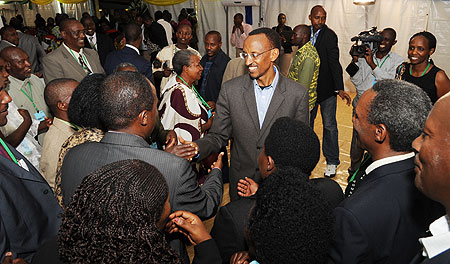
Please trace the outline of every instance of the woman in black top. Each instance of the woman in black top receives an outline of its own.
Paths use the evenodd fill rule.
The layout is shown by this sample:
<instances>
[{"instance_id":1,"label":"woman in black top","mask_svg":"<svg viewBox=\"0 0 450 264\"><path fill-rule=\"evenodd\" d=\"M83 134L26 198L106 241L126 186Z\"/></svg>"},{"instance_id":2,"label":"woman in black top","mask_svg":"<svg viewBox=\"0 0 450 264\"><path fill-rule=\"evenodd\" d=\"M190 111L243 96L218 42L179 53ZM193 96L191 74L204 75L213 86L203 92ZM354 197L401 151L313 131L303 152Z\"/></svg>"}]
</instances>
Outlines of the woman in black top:
<instances>
[{"instance_id":1,"label":"woman in black top","mask_svg":"<svg viewBox=\"0 0 450 264\"><path fill-rule=\"evenodd\" d=\"M445 72L434 65L434 64L430 57L435 52L436 46L436 38L432 33L424 31L415 34L410 38L408 52L408 58L410 59L410 63L405 63L399 66L398 72L400 79L416 84L426 92L430 98L433 104L443 95L450 91L450 81Z\"/></svg>"}]
</instances>

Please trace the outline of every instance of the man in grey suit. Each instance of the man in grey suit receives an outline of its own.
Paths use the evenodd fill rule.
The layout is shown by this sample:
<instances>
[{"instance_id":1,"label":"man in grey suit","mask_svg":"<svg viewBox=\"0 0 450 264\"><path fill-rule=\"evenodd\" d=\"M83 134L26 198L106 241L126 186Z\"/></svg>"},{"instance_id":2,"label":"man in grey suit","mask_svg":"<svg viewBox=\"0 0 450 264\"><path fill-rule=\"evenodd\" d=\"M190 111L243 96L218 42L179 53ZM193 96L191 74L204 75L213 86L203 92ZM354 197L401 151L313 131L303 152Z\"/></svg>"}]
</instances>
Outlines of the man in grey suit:
<instances>
[{"instance_id":1,"label":"man in grey suit","mask_svg":"<svg viewBox=\"0 0 450 264\"><path fill-rule=\"evenodd\" d=\"M258 157L262 150L264 141L274 121L280 117L287 116L308 123L309 119L308 96L306 88L281 75L273 62L278 58L281 45L279 34L268 28L259 28L251 32L244 43L244 52L240 54L249 70L248 76L247 74L231 80L223 84L216 106L216 112L212 127L207 135L192 144L198 148L199 152L195 158L202 159L206 157L212 152L218 152L221 147L226 145L231 137L233 141L231 151L230 182L230 197L232 201L238 199L237 184L239 180L249 177L260 183L261 178L257 163Z\"/></svg>"},{"instance_id":2,"label":"man in grey suit","mask_svg":"<svg viewBox=\"0 0 450 264\"><path fill-rule=\"evenodd\" d=\"M44 74L45 83L47 83L54 79L61 78L70 78L79 82L87 75L93 73L105 73L101 65L98 54L95 50L84 48L84 40L85 36L83 24L74 19L67 19L62 22L60 26L63 43L59 48L45 56L42 63Z\"/></svg>"},{"instance_id":3,"label":"man in grey suit","mask_svg":"<svg viewBox=\"0 0 450 264\"><path fill-rule=\"evenodd\" d=\"M166 178L170 192L169 199L172 211L181 210L186 210L196 214L203 219L212 217L220 204L223 190L221 178L221 171L219 167L212 169L204 184L200 187L196 180L196 174L192 171L190 163L186 160L160 150L154 149L145 141L150 135L154 128L155 121L158 116L156 110L156 98L144 76L135 72L118 72L107 77L100 88L100 117L108 131L100 142L85 143L75 147L69 151L64 160L62 167L62 188L64 200L64 204L68 204L71 196L84 177L94 170L112 162L125 159L140 159L149 163L157 168ZM185 148L181 144L179 148Z\"/></svg>"}]
</instances>

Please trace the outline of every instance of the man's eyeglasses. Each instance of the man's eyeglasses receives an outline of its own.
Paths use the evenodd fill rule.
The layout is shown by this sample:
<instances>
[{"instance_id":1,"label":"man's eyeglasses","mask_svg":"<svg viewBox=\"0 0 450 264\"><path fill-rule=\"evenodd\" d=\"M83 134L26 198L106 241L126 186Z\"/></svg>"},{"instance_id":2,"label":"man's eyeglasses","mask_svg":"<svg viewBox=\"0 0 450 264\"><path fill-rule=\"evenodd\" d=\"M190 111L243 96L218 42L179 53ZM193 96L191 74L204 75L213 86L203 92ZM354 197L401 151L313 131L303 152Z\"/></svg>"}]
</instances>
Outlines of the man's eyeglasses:
<instances>
[{"instance_id":1,"label":"man's eyeglasses","mask_svg":"<svg viewBox=\"0 0 450 264\"><path fill-rule=\"evenodd\" d=\"M249 57L253 60L257 59L260 56L265 53L274 49L275 48L271 48L271 49L264 51L260 53L252 53L248 54L250 53L241 52L240 54L240 58L244 59L244 60L248 58Z\"/></svg>"}]
</instances>

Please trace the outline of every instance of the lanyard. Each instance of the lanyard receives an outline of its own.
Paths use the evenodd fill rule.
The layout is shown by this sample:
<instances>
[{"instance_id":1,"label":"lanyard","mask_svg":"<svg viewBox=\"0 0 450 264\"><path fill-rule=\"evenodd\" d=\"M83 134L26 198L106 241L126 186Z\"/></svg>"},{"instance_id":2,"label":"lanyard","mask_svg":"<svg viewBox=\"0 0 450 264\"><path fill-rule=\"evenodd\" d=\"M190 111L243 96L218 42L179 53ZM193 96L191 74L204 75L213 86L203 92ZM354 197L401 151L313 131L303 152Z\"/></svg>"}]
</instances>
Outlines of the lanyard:
<instances>
[{"instance_id":1,"label":"lanyard","mask_svg":"<svg viewBox=\"0 0 450 264\"><path fill-rule=\"evenodd\" d=\"M357 174L362 166L371 158L370 154L368 154L364 156L363 160L360 165L360 166L354 173L351 178L348 182L350 183L354 181Z\"/></svg>"},{"instance_id":2,"label":"lanyard","mask_svg":"<svg viewBox=\"0 0 450 264\"><path fill-rule=\"evenodd\" d=\"M208 110L211 110L211 108L202 97L197 91L193 85L192 84L190 88L195 92L195 93L197 97L203 104ZM181 79L185 85L186 84L189 88L189 86L181 76L177 75L177 77Z\"/></svg>"},{"instance_id":3,"label":"lanyard","mask_svg":"<svg viewBox=\"0 0 450 264\"><path fill-rule=\"evenodd\" d=\"M79 129L80 128L76 125L70 122L66 121L62 119L58 119L67 125L73 128L78 131Z\"/></svg>"},{"instance_id":4,"label":"lanyard","mask_svg":"<svg viewBox=\"0 0 450 264\"><path fill-rule=\"evenodd\" d=\"M419 76L421 77L425 74L430 66L430 64L429 62L426 68L422 74ZM410 75L413 76L412 73L412 65L410 65Z\"/></svg>"},{"instance_id":5,"label":"lanyard","mask_svg":"<svg viewBox=\"0 0 450 264\"><path fill-rule=\"evenodd\" d=\"M82 58L83 62L84 60L85 65L82 65L79 60L73 53L71 49L69 47L69 50L71 54L85 71L87 70L90 71L90 70L87 65L87 60L84 55L85 54L81 54Z\"/></svg>"},{"instance_id":6,"label":"lanyard","mask_svg":"<svg viewBox=\"0 0 450 264\"><path fill-rule=\"evenodd\" d=\"M383 61L382 62L380 66L378 60L375 56L375 60L377 65L381 70L381 68L385 62L390 56L390 55L389 53Z\"/></svg>"},{"instance_id":7,"label":"lanyard","mask_svg":"<svg viewBox=\"0 0 450 264\"><path fill-rule=\"evenodd\" d=\"M29 99L36 111L37 112L39 112L39 110L35 104L33 99L32 90L30 83L29 81L28 84L28 85L30 89L30 97L22 88L20 89L23 94Z\"/></svg>"},{"instance_id":8,"label":"lanyard","mask_svg":"<svg viewBox=\"0 0 450 264\"><path fill-rule=\"evenodd\" d=\"M18 165L19 165L17 160L14 156L9 148L1 138L0 137L0 142L1 144L4 148L12 160L14 162Z\"/></svg>"}]
</instances>

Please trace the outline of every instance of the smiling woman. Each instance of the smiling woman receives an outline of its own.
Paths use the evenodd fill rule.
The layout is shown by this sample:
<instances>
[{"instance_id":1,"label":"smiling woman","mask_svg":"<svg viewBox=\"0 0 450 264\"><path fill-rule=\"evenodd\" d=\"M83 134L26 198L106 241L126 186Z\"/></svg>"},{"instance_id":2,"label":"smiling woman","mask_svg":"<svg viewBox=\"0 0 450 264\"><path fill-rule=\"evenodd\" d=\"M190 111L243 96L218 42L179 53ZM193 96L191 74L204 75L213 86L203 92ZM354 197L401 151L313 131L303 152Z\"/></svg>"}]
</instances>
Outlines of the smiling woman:
<instances>
[{"instance_id":1,"label":"smiling woman","mask_svg":"<svg viewBox=\"0 0 450 264\"><path fill-rule=\"evenodd\" d=\"M177 135L188 141L193 141L201 138L206 130L212 125L213 115L208 110L210 109L205 101L197 91L193 85L196 81L200 80L203 69L200 64L200 60L196 54L186 49L178 51L172 59L173 69L176 75L169 80L165 87L159 109L159 113L161 118L161 122L165 129L174 130Z\"/></svg>"},{"instance_id":2,"label":"smiling woman","mask_svg":"<svg viewBox=\"0 0 450 264\"><path fill-rule=\"evenodd\" d=\"M433 104L437 101L436 100L450 91L450 81L445 72L436 66L435 66L433 61L430 57L435 52L436 46L436 38L432 33L424 31L415 34L410 38L408 52L408 58L410 59L410 63L401 65L398 70L399 74L398 78L415 84L422 88L429 96Z\"/></svg>"}]
</instances>

